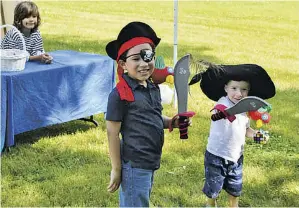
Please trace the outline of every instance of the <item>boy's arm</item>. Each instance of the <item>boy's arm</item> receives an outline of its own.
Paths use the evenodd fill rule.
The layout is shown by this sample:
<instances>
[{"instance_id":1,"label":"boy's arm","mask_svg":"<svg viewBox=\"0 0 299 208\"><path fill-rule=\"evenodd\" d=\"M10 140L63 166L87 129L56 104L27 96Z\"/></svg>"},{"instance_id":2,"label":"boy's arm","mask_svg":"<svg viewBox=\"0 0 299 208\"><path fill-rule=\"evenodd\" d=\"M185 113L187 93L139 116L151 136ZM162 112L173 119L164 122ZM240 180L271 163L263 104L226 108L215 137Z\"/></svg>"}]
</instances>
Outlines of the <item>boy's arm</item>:
<instances>
[{"instance_id":1,"label":"boy's arm","mask_svg":"<svg viewBox=\"0 0 299 208\"><path fill-rule=\"evenodd\" d=\"M171 122L173 123L171 124L173 128L178 128L179 126L179 122L178 124L179 120L179 116L172 121L172 118L168 117L169 116L162 115L163 121L163 125L164 129L168 129L170 125L170 121Z\"/></svg>"},{"instance_id":2,"label":"boy's arm","mask_svg":"<svg viewBox=\"0 0 299 208\"><path fill-rule=\"evenodd\" d=\"M169 127L169 123L170 123L172 118L168 117L169 116L162 115L163 121L163 125L164 129L167 129Z\"/></svg>"},{"instance_id":3,"label":"boy's arm","mask_svg":"<svg viewBox=\"0 0 299 208\"><path fill-rule=\"evenodd\" d=\"M106 123L108 139L109 149L110 158L112 166L111 177L110 183L107 187L108 191L112 193L118 189L121 181L121 166L120 145L120 141L119 134L121 126L121 122L109 121L107 119Z\"/></svg>"},{"instance_id":4,"label":"boy's arm","mask_svg":"<svg viewBox=\"0 0 299 208\"><path fill-rule=\"evenodd\" d=\"M174 122L172 124L173 129L174 128L179 128L179 116L178 116L172 121L172 118L168 117L169 116L162 115L163 121L163 125L164 129L168 129L170 125L170 122ZM185 121L183 122L185 122L189 125L187 126L191 126L192 122L191 118L187 117Z\"/></svg>"},{"instance_id":5,"label":"boy's arm","mask_svg":"<svg viewBox=\"0 0 299 208\"><path fill-rule=\"evenodd\" d=\"M249 126L246 130L246 137L251 138L255 137L254 136L257 132L257 130L255 130L250 127Z\"/></svg>"}]
</instances>

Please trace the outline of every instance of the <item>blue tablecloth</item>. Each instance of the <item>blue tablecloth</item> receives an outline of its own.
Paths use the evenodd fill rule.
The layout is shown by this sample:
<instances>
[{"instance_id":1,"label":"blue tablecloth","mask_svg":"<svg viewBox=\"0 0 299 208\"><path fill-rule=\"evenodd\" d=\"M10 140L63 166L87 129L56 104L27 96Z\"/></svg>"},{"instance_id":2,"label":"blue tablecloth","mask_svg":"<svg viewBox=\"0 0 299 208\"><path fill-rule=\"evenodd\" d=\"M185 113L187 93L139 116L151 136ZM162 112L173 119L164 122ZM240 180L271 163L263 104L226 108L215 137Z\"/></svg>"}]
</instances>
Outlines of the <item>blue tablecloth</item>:
<instances>
[{"instance_id":1,"label":"blue tablecloth","mask_svg":"<svg viewBox=\"0 0 299 208\"><path fill-rule=\"evenodd\" d=\"M115 85L115 78L114 61L107 56L73 51L55 51L49 53L54 59L52 64L45 64L38 62L27 62L24 70L19 72L1 72L1 151L4 146L14 146L14 135L27 131L54 124L61 123L105 112L107 107L108 95Z\"/></svg>"}]
</instances>

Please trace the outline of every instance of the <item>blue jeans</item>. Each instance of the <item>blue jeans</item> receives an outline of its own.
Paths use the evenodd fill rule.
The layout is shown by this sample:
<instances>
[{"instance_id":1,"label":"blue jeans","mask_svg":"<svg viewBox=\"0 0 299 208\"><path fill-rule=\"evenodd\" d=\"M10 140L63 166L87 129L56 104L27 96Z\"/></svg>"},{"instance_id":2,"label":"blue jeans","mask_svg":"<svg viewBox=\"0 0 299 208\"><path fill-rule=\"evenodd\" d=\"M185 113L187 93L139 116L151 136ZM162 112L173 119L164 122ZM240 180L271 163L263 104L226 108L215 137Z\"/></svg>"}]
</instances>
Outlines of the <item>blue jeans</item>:
<instances>
[{"instance_id":1,"label":"blue jeans","mask_svg":"<svg viewBox=\"0 0 299 208\"><path fill-rule=\"evenodd\" d=\"M131 162L123 162L122 165L122 181L120 186L119 197L120 207L149 207L150 196L153 182L154 171L153 170L149 170L138 168L133 168L130 163Z\"/></svg>"},{"instance_id":2,"label":"blue jeans","mask_svg":"<svg viewBox=\"0 0 299 208\"><path fill-rule=\"evenodd\" d=\"M215 155L207 151L205 153L205 159L204 163L205 167L205 182L203 190L202 190L207 197L212 198L217 198L221 190L224 189L228 193L233 196L238 197L241 195L242 187L242 177L243 173L242 169L243 165L243 154L239 159L237 163L230 161L224 159Z\"/></svg>"}]
</instances>

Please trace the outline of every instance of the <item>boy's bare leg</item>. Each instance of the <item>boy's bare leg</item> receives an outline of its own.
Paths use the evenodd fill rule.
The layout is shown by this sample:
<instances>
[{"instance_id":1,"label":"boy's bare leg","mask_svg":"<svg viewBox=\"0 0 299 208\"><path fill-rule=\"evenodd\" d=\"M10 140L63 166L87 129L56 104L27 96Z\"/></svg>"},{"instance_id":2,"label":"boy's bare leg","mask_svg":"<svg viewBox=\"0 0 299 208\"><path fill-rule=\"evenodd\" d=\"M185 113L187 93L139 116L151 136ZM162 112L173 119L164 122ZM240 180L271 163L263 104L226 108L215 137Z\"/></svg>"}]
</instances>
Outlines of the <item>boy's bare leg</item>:
<instances>
[{"instance_id":1,"label":"boy's bare leg","mask_svg":"<svg viewBox=\"0 0 299 208\"><path fill-rule=\"evenodd\" d=\"M228 193L229 203L229 207L238 207L238 197L235 197L229 194Z\"/></svg>"},{"instance_id":2,"label":"boy's bare leg","mask_svg":"<svg viewBox=\"0 0 299 208\"><path fill-rule=\"evenodd\" d=\"M216 199L211 198L207 198L207 207L216 207Z\"/></svg>"}]
</instances>

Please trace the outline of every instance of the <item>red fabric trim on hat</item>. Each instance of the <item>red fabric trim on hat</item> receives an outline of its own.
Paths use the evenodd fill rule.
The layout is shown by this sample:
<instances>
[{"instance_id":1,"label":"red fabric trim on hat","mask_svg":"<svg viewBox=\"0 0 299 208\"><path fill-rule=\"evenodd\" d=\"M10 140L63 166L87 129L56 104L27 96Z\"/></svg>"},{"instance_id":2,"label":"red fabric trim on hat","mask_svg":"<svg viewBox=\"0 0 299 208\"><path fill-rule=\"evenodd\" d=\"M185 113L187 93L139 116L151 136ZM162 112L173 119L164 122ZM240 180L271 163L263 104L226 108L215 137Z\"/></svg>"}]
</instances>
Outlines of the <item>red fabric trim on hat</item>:
<instances>
[{"instance_id":1,"label":"red fabric trim on hat","mask_svg":"<svg viewBox=\"0 0 299 208\"><path fill-rule=\"evenodd\" d=\"M124 80L122 76L124 72L123 68L118 65L117 71L119 79L119 81L116 86L117 89L119 93L121 101L122 100L126 100L130 102L133 102L135 100L134 97L133 93L131 89L128 85L126 81Z\"/></svg>"},{"instance_id":2,"label":"red fabric trim on hat","mask_svg":"<svg viewBox=\"0 0 299 208\"><path fill-rule=\"evenodd\" d=\"M137 37L133 38L122 44L119 50L118 49L118 53L116 61L118 61L120 57L124 52L133 47L137 45L145 43L149 43L153 44L153 41L151 39L144 37Z\"/></svg>"}]
</instances>

